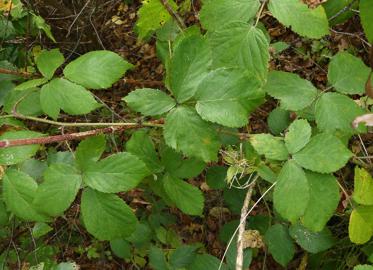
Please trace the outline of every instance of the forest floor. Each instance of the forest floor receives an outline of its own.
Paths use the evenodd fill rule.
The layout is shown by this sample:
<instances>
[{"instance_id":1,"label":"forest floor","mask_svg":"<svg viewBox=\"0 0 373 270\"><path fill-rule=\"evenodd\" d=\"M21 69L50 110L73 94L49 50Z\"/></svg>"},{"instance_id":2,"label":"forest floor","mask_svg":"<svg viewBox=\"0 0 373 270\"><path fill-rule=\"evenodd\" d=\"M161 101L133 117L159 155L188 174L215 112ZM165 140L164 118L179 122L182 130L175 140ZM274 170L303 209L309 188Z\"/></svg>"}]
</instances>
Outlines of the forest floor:
<instances>
[{"instance_id":1,"label":"forest floor","mask_svg":"<svg viewBox=\"0 0 373 270\"><path fill-rule=\"evenodd\" d=\"M117 52L135 66L127 73L125 78L116 84L109 91L95 92L98 97L110 107L108 118L119 119L126 119L127 112L120 104L121 98L134 89L144 87L165 89L162 81L165 69L157 57L154 38L144 43L138 40L134 27L137 17L140 1L134 1L130 4L125 4L119 0L75 1L63 0L65 9L57 9L51 6L45 1L35 1L32 6L52 27L52 31L58 43L43 39L42 43L45 48L58 47L69 61L88 51L104 49ZM330 56L336 52L348 47L354 47L367 63L368 59L367 48L359 35L349 33L362 33L357 17L342 25L336 26L330 36L321 41L311 42L300 37L285 28L270 16L264 15L262 20L273 40L285 41L290 46L279 54L272 52L271 69L293 72L309 80L319 89L324 90L327 86L327 66ZM113 256L109 260L106 253L110 246L95 241L80 227L78 203L66 215L67 219L58 218L54 225L54 233L44 242L59 247L60 252L56 254L58 261L74 260L82 269L129 269L123 261ZM213 191L205 187L199 179L194 179L194 183L202 188L206 194L205 212L209 213L205 219L192 219L176 210L172 210L179 220L176 231L191 243L203 241L210 254L220 257L226 248L218 239L219 230L223 224L238 216L224 210L221 191ZM268 132L267 118L269 113L276 105L275 100L269 100L251 115L249 131L253 133ZM125 195L125 199L135 207L144 207L143 190L137 189ZM198 22L199 1L192 1L194 7L184 17L186 24L191 25ZM339 176L348 193L352 185L352 171L348 167ZM252 270L261 269L265 257L263 251L263 260L256 259L251 268ZM367 135L361 137L367 149L371 152L371 136ZM266 260L267 268L275 270L277 264L267 255ZM298 257L288 269L296 269L302 257ZM350 143L356 148L360 148L362 144L358 139ZM337 236L339 226L346 226L335 219L335 228ZM264 206L255 210L253 215L267 211ZM59 240L65 238L64 234L69 234L69 242ZM91 115L96 121L101 115ZM317 1L307 1L311 4L318 4Z\"/></svg>"}]
</instances>

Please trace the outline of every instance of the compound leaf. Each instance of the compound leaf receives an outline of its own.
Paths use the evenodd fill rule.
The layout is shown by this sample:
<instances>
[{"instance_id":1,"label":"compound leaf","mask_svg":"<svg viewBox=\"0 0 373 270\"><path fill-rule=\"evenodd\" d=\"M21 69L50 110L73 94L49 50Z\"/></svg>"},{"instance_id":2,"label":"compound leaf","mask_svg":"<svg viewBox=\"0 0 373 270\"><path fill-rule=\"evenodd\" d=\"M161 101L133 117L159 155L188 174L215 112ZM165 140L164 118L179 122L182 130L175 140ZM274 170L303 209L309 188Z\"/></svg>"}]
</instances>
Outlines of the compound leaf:
<instances>
[{"instance_id":1,"label":"compound leaf","mask_svg":"<svg viewBox=\"0 0 373 270\"><path fill-rule=\"evenodd\" d=\"M250 138L250 142L253 147L254 147L255 151L259 153L260 155L264 155L267 159L278 160L287 160L288 158L288 152L282 139L278 137L275 137L270 134L253 134Z\"/></svg>"},{"instance_id":2,"label":"compound leaf","mask_svg":"<svg viewBox=\"0 0 373 270\"><path fill-rule=\"evenodd\" d=\"M304 226L313 231L317 232L322 230L325 226L328 221L333 215L338 205L340 199L339 188L337 180L333 175L329 174L322 174L306 171L306 176L308 181L310 192L310 198L307 207L303 216L301 220Z\"/></svg>"},{"instance_id":3,"label":"compound leaf","mask_svg":"<svg viewBox=\"0 0 373 270\"><path fill-rule=\"evenodd\" d=\"M40 96L40 100L41 106L44 112L54 119L57 119L61 109L67 113L74 115L86 114L99 107L100 106L95 100L92 94L83 87L77 84L71 82L65 79L60 78L56 78L51 81L43 86L41 90Z\"/></svg>"},{"instance_id":4,"label":"compound leaf","mask_svg":"<svg viewBox=\"0 0 373 270\"><path fill-rule=\"evenodd\" d=\"M211 63L211 52L206 40L206 39L198 35L192 35L192 36L184 38L177 46L172 57L169 68L169 80L171 91L179 103L183 103L191 98L197 90L197 87L201 81L208 73Z\"/></svg>"},{"instance_id":5,"label":"compound leaf","mask_svg":"<svg viewBox=\"0 0 373 270\"><path fill-rule=\"evenodd\" d=\"M265 234L265 242L268 248L268 250L271 254L275 261L285 267L290 262L294 255L295 251L295 247L293 242L286 227L280 224L275 224L269 228Z\"/></svg>"},{"instance_id":6,"label":"compound leaf","mask_svg":"<svg viewBox=\"0 0 373 270\"><path fill-rule=\"evenodd\" d=\"M177 104L172 98L162 91L155 89L144 88L142 89L138 89L131 92L125 97L123 99L131 109L144 115L149 116L160 115L167 112L173 108Z\"/></svg>"},{"instance_id":7,"label":"compound leaf","mask_svg":"<svg viewBox=\"0 0 373 270\"><path fill-rule=\"evenodd\" d=\"M212 49L213 57L213 63L214 67L230 67L241 68L247 70L253 74L262 82L264 82L266 78L268 70L269 52L269 44L267 38L261 30L246 23L234 22L223 26L211 34L208 38L209 43Z\"/></svg>"},{"instance_id":8,"label":"compound leaf","mask_svg":"<svg viewBox=\"0 0 373 270\"><path fill-rule=\"evenodd\" d=\"M201 191L196 187L184 181L170 175L171 174L166 174L163 178L163 184L165 191L171 200L180 210L186 214L191 215L202 215L204 204L204 197Z\"/></svg>"},{"instance_id":9,"label":"compound leaf","mask_svg":"<svg viewBox=\"0 0 373 270\"><path fill-rule=\"evenodd\" d=\"M295 121L289 126L289 131L286 133L285 138L285 144L289 152L289 153L293 154L297 152L303 148L309 141L311 137L311 134L312 130L307 120L301 119L299 119Z\"/></svg>"},{"instance_id":10,"label":"compound leaf","mask_svg":"<svg viewBox=\"0 0 373 270\"><path fill-rule=\"evenodd\" d=\"M248 123L248 114L254 110L261 102L264 96L263 92L260 88L260 82L254 77L250 75L247 75L239 69L218 69L209 73L209 75L205 77L199 85L195 97L197 101L196 108L199 115L205 120L213 122L230 127L242 127Z\"/></svg>"},{"instance_id":11,"label":"compound leaf","mask_svg":"<svg viewBox=\"0 0 373 270\"><path fill-rule=\"evenodd\" d=\"M372 21L373 11L373 2L370 0L361 0L359 5L360 15L361 22L366 36L369 42L373 44L373 25Z\"/></svg>"},{"instance_id":12,"label":"compound leaf","mask_svg":"<svg viewBox=\"0 0 373 270\"><path fill-rule=\"evenodd\" d=\"M53 76L58 67L59 67L63 64L65 60L63 54L58 50L60 49L54 49L50 50L43 50L36 58L36 64L38 69L43 76L48 79L51 79Z\"/></svg>"},{"instance_id":13,"label":"compound leaf","mask_svg":"<svg viewBox=\"0 0 373 270\"><path fill-rule=\"evenodd\" d=\"M349 227L349 237L351 241L356 244L363 244L369 241L373 234L373 206L357 206L352 212L350 216Z\"/></svg>"},{"instance_id":14,"label":"compound leaf","mask_svg":"<svg viewBox=\"0 0 373 270\"><path fill-rule=\"evenodd\" d=\"M44 180L37 188L35 197L33 201L33 205L38 211L50 216L55 217L61 215L71 204L74 200L80 188L82 180L79 171L71 165L60 163L54 163L44 173Z\"/></svg>"},{"instance_id":15,"label":"compound leaf","mask_svg":"<svg viewBox=\"0 0 373 270\"><path fill-rule=\"evenodd\" d=\"M367 205L373 205L373 179L369 172L363 168L355 167L354 186L354 190L353 197L356 202L360 204Z\"/></svg>"},{"instance_id":16,"label":"compound leaf","mask_svg":"<svg viewBox=\"0 0 373 270\"><path fill-rule=\"evenodd\" d=\"M7 206L7 209L14 213L15 215L24 220L29 221L47 221L48 219L46 216L40 213L33 207L32 202L36 194L38 186L35 180L28 175L20 171L13 169L8 169L5 174L3 180L3 192L4 200Z\"/></svg>"},{"instance_id":17,"label":"compound leaf","mask_svg":"<svg viewBox=\"0 0 373 270\"><path fill-rule=\"evenodd\" d=\"M217 160L217 153L221 144L215 130L208 123L201 119L194 109L184 106L179 106L171 111L167 116L163 132L166 144L176 150L184 153L185 155L199 158L207 162L213 160Z\"/></svg>"},{"instance_id":18,"label":"compound leaf","mask_svg":"<svg viewBox=\"0 0 373 270\"><path fill-rule=\"evenodd\" d=\"M84 168L83 177L84 182L90 187L101 192L112 193L127 191L137 186L143 178L149 175L149 171L144 163L137 157L133 154L122 152L123 153L114 154L96 163L90 163Z\"/></svg>"},{"instance_id":19,"label":"compound leaf","mask_svg":"<svg viewBox=\"0 0 373 270\"><path fill-rule=\"evenodd\" d=\"M323 173L331 173L336 171L343 167L348 161L351 158L352 154L338 138L333 135L326 133L320 133L312 138L308 144L301 150L293 155L294 160L303 167L312 171Z\"/></svg>"},{"instance_id":20,"label":"compound leaf","mask_svg":"<svg viewBox=\"0 0 373 270\"><path fill-rule=\"evenodd\" d=\"M142 1L142 5L138 12L138 19L136 23L136 29L140 39L144 39L150 34L172 19L169 13L166 9L162 4L160 0L145 0L147 1ZM176 10L177 6L173 0L168 0L168 2L173 9Z\"/></svg>"},{"instance_id":21,"label":"compound leaf","mask_svg":"<svg viewBox=\"0 0 373 270\"><path fill-rule=\"evenodd\" d=\"M71 62L64 68L63 72L66 78L89 89L102 89L111 87L113 83L114 83L122 77L126 71L133 66L116 53L109 51L102 50L100 51L95 51L89 52L83 55Z\"/></svg>"},{"instance_id":22,"label":"compound leaf","mask_svg":"<svg viewBox=\"0 0 373 270\"><path fill-rule=\"evenodd\" d=\"M281 107L287 110L297 111L305 108L309 106L316 98L317 94L317 90L312 84L312 83L299 77L298 75L286 72L280 71L271 71L268 75L267 82L264 89L269 95L281 101Z\"/></svg>"},{"instance_id":23,"label":"compound leaf","mask_svg":"<svg viewBox=\"0 0 373 270\"><path fill-rule=\"evenodd\" d=\"M273 199L275 208L281 216L285 218L294 223L303 215L307 207L310 196L310 191L308 181L306 176L302 168L298 166L293 160L286 162L279 174L278 178L278 182L274 190Z\"/></svg>"},{"instance_id":24,"label":"compound leaf","mask_svg":"<svg viewBox=\"0 0 373 270\"><path fill-rule=\"evenodd\" d=\"M308 6L301 1L297 0L271 0L268 5L268 8L274 17L287 27L291 27L292 30L302 36L304 36L317 39L329 34L329 26L327 17L324 9L321 5L313 9L306 7Z\"/></svg>"},{"instance_id":25,"label":"compound leaf","mask_svg":"<svg viewBox=\"0 0 373 270\"><path fill-rule=\"evenodd\" d=\"M330 248L335 244L335 240L331 233L329 229L325 228L325 229L319 232L314 232L310 231L306 228L299 224L295 224L290 227L289 232L291 236L297 243L299 245L305 250L311 253L318 253L326 250Z\"/></svg>"},{"instance_id":26,"label":"compound leaf","mask_svg":"<svg viewBox=\"0 0 373 270\"><path fill-rule=\"evenodd\" d=\"M329 64L328 73L328 82L339 92L346 94L357 94L361 95L364 94L365 88L365 84L369 76L370 70L364 63L361 59L350 54L346 52L340 52L333 56L333 57Z\"/></svg>"},{"instance_id":27,"label":"compound leaf","mask_svg":"<svg viewBox=\"0 0 373 270\"><path fill-rule=\"evenodd\" d=\"M140 130L133 133L130 139L127 141L126 146L127 151L132 154L135 155L144 162L149 170L154 173L158 173L162 171L163 167L159 159L152 140L151 139L146 130Z\"/></svg>"},{"instance_id":28,"label":"compound leaf","mask_svg":"<svg viewBox=\"0 0 373 270\"><path fill-rule=\"evenodd\" d=\"M225 0L204 0L199 16L202 25L206 30L213 31L219 29L223 25L236 21L247 22L253 18L254 18L259 8L260 4L259 0L233 0L229 1Z\"/></svg>"},{"instance_id":29,"label":"compound leaf","mask_svg":"<svg viewBox=\"0 0 373 270\"><path fill-rule=\"evenodd\" d=\"M107 194L88 188L83 192L82 198L81 207L83 221L87 231L100 240L112 240L124 238L130 236L135 231L138 220L131 209L121 198L114 194Z\"/></svg>"},{"instance_id":30,"label":"compound leaf","mask_svg":"<svg viewBox=\"0 0 373 270\"><path fill-rule=\"evenodd\" d=\"M315 109L315 118L318 128L324 131L328 131L332 132L338 130L350 134L356 132L351 125L355 118L360 115L364 114L364 110L360 107L350 98L344 95L337 93L324 93L319 99L316 104Z\"/></svg>"},{"instance_id":31,"label":"compound leaf","mask_svg":"<svg viewBox=\"0 0 373 270\"><path fill-rule=\"evenodd\" d=\"M75 155L76 161L82 170L86 167L92 163L97 162L100 158L104 151L106 146L106 140L104 135L99 135L97 136L91 137L86 139L79 143Z\"/></svg>"}]
</instances>

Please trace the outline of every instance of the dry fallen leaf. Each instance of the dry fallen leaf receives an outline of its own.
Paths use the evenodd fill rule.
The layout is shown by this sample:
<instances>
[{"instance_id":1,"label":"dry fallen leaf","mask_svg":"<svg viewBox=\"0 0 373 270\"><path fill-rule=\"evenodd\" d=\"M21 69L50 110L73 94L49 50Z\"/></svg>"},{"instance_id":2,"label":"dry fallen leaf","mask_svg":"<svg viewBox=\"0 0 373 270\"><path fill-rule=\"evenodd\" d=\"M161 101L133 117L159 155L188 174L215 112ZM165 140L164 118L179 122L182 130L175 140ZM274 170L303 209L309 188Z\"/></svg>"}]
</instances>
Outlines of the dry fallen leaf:
<instances>
[{"instance_id":1,"label":"dry fallen leaf","mask_svg":"<svg viewBox=\"0 0 373 270\"><path fill-rule=\"evenodd\" d=\"M12 7L12 4L10 0L0 0L0 11L10 11Z\"/></svg>"},{"instance_id":2,"label":"dry fallen leaf","mask_svg":"<svg viewBox=\"0 0 373 270\"><path fill-rule=\"evenodd\" d=\"M366 114L356 117L352 123L352 127L355 128L357 128L360 123L365 123L366 126L373 126L373 114Z\"/></svg>"}]
</instances>

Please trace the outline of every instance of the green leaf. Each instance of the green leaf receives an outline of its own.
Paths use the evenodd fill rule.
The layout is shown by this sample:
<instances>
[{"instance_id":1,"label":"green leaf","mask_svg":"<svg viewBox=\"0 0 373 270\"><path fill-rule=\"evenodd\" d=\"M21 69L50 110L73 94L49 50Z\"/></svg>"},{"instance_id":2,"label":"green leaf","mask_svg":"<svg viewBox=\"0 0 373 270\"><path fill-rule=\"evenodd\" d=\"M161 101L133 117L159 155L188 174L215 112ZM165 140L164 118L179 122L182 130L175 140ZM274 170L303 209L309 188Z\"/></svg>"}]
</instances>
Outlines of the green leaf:
<instances>
[{"instance_id":1,"label":"green leaf","mask_svg":"<svg viewBox=\"0 0 373 270\"><path fill-rule=\"evenodd\" d=\"M82 170L85 170L89 165L98 161L105 150L106 144L106 140L104 135L99 135L97 136L88 138L79 143L79 145L77 148L75 155L76 161L79 166Z\"/></svg>"},{"instance_id":2,"label":"green leaf","mask_svg":"<svg viewBox=\"0 0 373 270\"><path fill-rule=\"evenodd\" d=\"M365 205L373 205L373 179L371 175L368 171L363 168L355 167L354 188L353 198L357 203Z\"/></svg>"},{"instance_id":3,"label":"green leaf","mask_svg":"<svg viewBox=\"0 0 373 270\"><path fill-rule=\"evenodd\" d=\"M144 88L142 89L138 89L131 92L125 97L123 99L132 110L139 112L145 116L149 116L160 115L167 112L176 106L176 102L172 98L162 91L155 89Z\"/></svg>"},{"instance_id":4,"label":"green leaf","mask_svg":"<svg viewBox=\"0 0 373 270\"><path fill-rule=\"evenodd\" d=\"M21 91L13 91L9 92L5 98L3 110L11 115L15 106L18 113L28 116L37 116L43 114L43 111L41 107L40 100L40 89L36 88L31 88Z\"/></svg>"},{"instance_id":5,"label":"green leaf","mask_svg":"<svg viewBox=\"0 0 373 270\"><path fill-rule=\"evenodd\" d=\"M291 123L289 111L283 109L279 107L277 107L269 113L267 120L268 127L272 134L277 136L281 134L289 125Z\"/></svg>"},{"instance_id":6,"label":"green leaf","mask_svg":"<svg viewBox=\"0 0 373 270\"><path fill-rule=\"evenodd\" d=\"M367 38L370 43L373 43L373 25L372 21L373 11L373 4L371 0L361 0L359 6L361 23L363 27L365 34Z\"/></svg>"},{"instance_id":7,"label":"green leaf","mask_svg":"<svg viewBox=\"0 0 373 270\"><path fill-rule=\"evenodd\" d=\"M82 180L78 170L70 165L61 163L57 165L57 163L50 166L44 173L44 180L38 187L33 202L33 206L41 213L54 217L62 215L64 211L68 209L79 191Z\"/></svg>"},{"instance_id":8,"label":"green leaf","mask_svg":"<svg viewBox=\"0 0 373 270\"><path fill-rule=\"evenodd\" d=\"M264 82L266 78L268 70L269 52L269 43L262 31L260 29L245 23L235 22L223 26L211 34L208 38L213 54L213 63L215 67L238 67L247 70L255 75L260 81Z\"/></svg>"},{"instance_id":9,"label":"green leaf","mask_svg":"<svg viewBox=\"0 0 373 270\"><path fill-rule=\"evenodd\" d=\"M118 239L110 241L110 247L114 255L120 258L125 259L130 259L131 257L131 245L126 241L121 239Z\"/></svg>"},{"instance_id":10,"label":"green leaf","mask_svg":"<svg viewBox=\"0 0 373 270\"><path fill-rule=\"evenodd\" d=\"M318 39L324 36L329 34L329 29L328 20L324 9L321 5L313 9L307 7L307 5L302 2L298 0L271 0L268 5L268 9L277 20L286 26L290 28L295 32L302 36Z\"/></svg>"},{"instance_id":11,"label":"green leaf","mask_svg":"<svg viewBox=\"0 0 373 270\"><path fill-rule=\"evenodd\" d=\"M260 4L259 0L233 0L229 1L225 0L204 0L203 3L201 11L200 9L199 17L202 25L206 30L211 31L217 30L223 25L236 21L247 22L254 18L259 8Z\"/></svg>"},{"instance_id":12,"label":"green leaf","mask_svg":"<svg viewBox=\"0 0 373 270\"><path fill-rule=\"evenodd\" d=\"M254 134L250 136L250 142L251 144L254 148L260 155L264 155L267 159L278 160L287 160L288 158L288 152L282 139L282 138L271 136L273 135L267 134Z\"/></svg>"},{"instance_id":13,"label":"green leaf","mask_svg":"<svg viewBox=\"0 0 373 270\"><path fill-rule=\"evenodd\" d=\"M325 229L319 232L314 232L310 231L301 225L299 224L295 224L290 227L289 232L291 236L297 243L299 245L305 250L311 253L318 253L326 250L330 248L335 244L335 240L331 233L329 229L325 228Z\"/></svg>"},{"instance_id":14,"label":"green leaf","mask_svg":"<svg viewBox=\"0 0 373 270\"><path fill-rule=\"evenodd\" d=\"M187 267L187 270L201 270L214 269L218 269L220 264L220 259L208 254L202 254L196 256L192 264ZM225 264L222 265L224 266L220 269L223 270L227 270L227 268Z\"/></svg>"},{"instance_id":15,"label":"green leaf","mask_svg":"<svg viewBox=\"0 0 373 270\"><path fill-rule=\"evenodd\" d=\"M179 106L171 111L166 118L163 134L167 145L175 149L175 150L183 152L185 155L199 158L207 162L217 160L217 153L220 148L221 144L217 135L216 132L211 125L201 119L194 109L183 106Z\"/></svg>"},{"instance_id":16,"label":"green leaf","mask_svg":"<svg viewBox=\"0 0 373 270\"><path fill-rule=\"evenodd\" d=\"M222 189L226 186L227 168L222 166L212 166L208 168L206 172L206 182L210 188L215 189Z\"/></svg>"},{"instance_id":17,"label":"green leaf","mask_svg":"<svg viewBox=\"0 0 373 270\"><path fill-rule=\"evenodd\" d=\"M138 223L136 227L136 230L130 235L132 236L127 237L126 240L138 247L145 244L146 245L150 242L153 236L153 232L149 225L146 223Z\"/></svg>"},{"instance_id":18,"label":"green leaf","mask_svg":"<svg viewBox=\"0 0 373 270\"><path fill-rule=\"evenodd\" d=\"M127 141L126 146L127 151L132 154L135 155L144 162L149 170L154 173L158 173L163 171L163 167L159 159L152 140L148 134L146 130L140 130L133 133L129 141Z\"/></svg>"},{"instance_id":19,"label":"green leaf","mask_svg":"<svg viewBox=\"0 0 373 270\"><path fill-rule=\"evenodd\" d=\"M237 251L237 238L233 239L235 240L229 247L227 251L226 260L227 265L228 269L232 270L236 269ZM253 250L251 248L247 248L243 250L243 260L242 269L249 269L249 267L252 261L253 254Z\"/></svg>"},{"instance_id":20,"label":"green leaf","mask_svg":"<svg viewBox=\"0 0 373 270\"><path fill-rule=\"evenodd\" d=\"M36 222L32 230L32 236L37 239L45 235L54 229L46 223L42 222Z\"/></svg>"},{"instance_id":21,"label":"green leaf","mask_svg":"<svg viewBox=\"0 0 373 270\"><path fill-rule=\"evenodd\" d=\"M0 164L7 165L11 165L15 164L20 163L35 155L39 148L39 145L28 145L24 146L20 146L5 148L0 148ZM44 136L43 134L37 132L29 131L10 131L5 133L0 136L0 141L4 140L27 139L38 138Z\"/></svg>"},{"instance_id":22,"label":"green leaf","mask_svg":"<svg viewBox=\"0 0 373 270\"><path fill-rule=\"evenodd\" d=\"M56 41L51 31L51 28L45 21L41 16L36 15L33 13L31 13L32 17L32 21L36 28L43 31L49 39L56 43Z\"/></svg>"},{"instance_id":23,"label":"green leaf","mask_svg":"<svg viewBox=\"0 0 373 270\"><path fill-rule=\"evenodd\" d=\"M312 102L316 99L317 95L317 90L310 81L300 78L298 75L286 72L280 71L271 71L268 75L267 82L264 89L269 95L281 101L281 106L283 109L290 110L294 111L301 110L311 105Z\"/></svg>"},{"instance_id":24,"label":"green leaf","mask_svg":"<svg viewBox=\"0 0 373 270\"><path fill-rule=\"evenodd\" d=\"M350 54L346 52L338 52L332 59L329 64L328 73L328 82L339 92L346 94L356 94L363 95L365 91L365 84L368 78L371 69L367 67L361 59Z\"/></svg>"},{"instance_id":25,"label":"green leaf","mask_svg":"<svg viewBox=\"0 0 373 270\"><path fill-rule=\"evenodd\" d=\"M19 91L23 91L28 89L37 87L46 83L47 81L48 83L48 79L44 78L41 78L37 79L29 80L18 85L14 88L14 90Z\"/></svg>"},{"instance_id":26,"label":"green leaf","mask_svg":"<svg viewBox=\"0 0 373 270\"><path fill-rule=\"evenodd\" d=\"M11 91L15 88L15 84L14 84L10 81L2 81L0 77L0 86L2 90L0 92L0 106L4 106L4 104L9 94L10 96L11 94L12 93L16 91ZM2 119L2 121L6 120L7 119Z\"/></svg>"},{"instance_id":27,"label":"green leaf","mask_svg":"<svg viewBox=\"0 0 373 270\"><path fill-rule=\"evenodd\" d=\"M336 171L343 167L348 161L352 156L352 154L338 138L333 135L326 133L320 133L312 138L305 148L298 152L293 155L294 160L303 167L312 171L323 173L331 173Z\"/></svg>"},{"instance_id":28,"label":"green leaf","mask_svg":"<svg viewBox=\"0 0 373 270\"><path fill-rule=\"evenodd\" d=\"M65 60L63 54L58 50L60 49L54 49L50 50L43 50L36 58L36 64L38 69L43 76L47 79L51 79L53 76L58 67L59 67L63 64Z\"/></svg>"},{"instance_id":29,"label":"green leaf","mask_svg":"<svg viewBox=\"0 0 373 270\"><path fill-rule=\"evenodd\" d=\"M333 175L327 174L322 174L306 171L306 176L308 181L310 198L307 207L303 216L301 220L304 226L311 230L316 232L321 231L329 220L333 215L338 205L340 200L339 187L336 179Z\"/></svg>"},{"instance_id":30,"label":"green leaf","mask_svg":"<svg viewBox=\"0 0 373 270\"><path fill-rule=\"evenodd\" d=\"M169 80L171 91L179 103L182 103L190 99L194 95L197 90L197 87L202 80L208 73L211 63L211 52L206 39L198 35L192 35L194 36L187 37L180 42L175 49L168 71Z\"/></svg>"},{"instance_id":31,"label":"green leaf","mask_svg":"<svg viewBox=\"0 0 373 270\"><path fill-rule=\"evenodd\" d=\"M40 97L41 106L44 112L54 119L57 119L61 109L67 113L73 115L87 114L100 106L95 100L92 94L83 87L77 84L71 82L67 80L61 78L57 78L48 83L43 86L41 90Z\"/></svg>"},{"instance_id":32,"label":"green leaf","mask_svg":"<svg viewBox=\"0 0 373 270\"><path fill-rule=\"evenodd\" d=\"M171 174L166 174L163 178L163 182L164 188L167 194L172 201L180 210L186 214L191 215L198 215L196 216L202 215L203 211L204 203L204 197L201 191L196 187L184 181L170 175Z\"/></svg>"},{"instance_id":33,"label":"green leaf","mask_svg":"<svg viewBox=\"0 0 373 270\"><path fill-rule=\"evenodd\" d=\"M6 207L3 201L1 199L0 204L0 226L4 226L8 225L9 221L10 221L9 218L8 211L7 213Z\"/></svg>"},{"instance_id":34,"label":"green leaf","mask_svg":"<svg viewBox=\"0 0 373 270\"><path fill-rule=\"evenodd\" d=\"M163 250L155 246L151 246L149 252L149 265L155 270L169 270L170 268L166 260Z\"/></svg>"},{"instance_id":35,"label":"green leaf","mask_svg":"<svg viewBox=\"0 0 373 270\"><path fill-rule=\"evenodd\" d=\"M295 251L295 247L286 227L280 224L275 224L268 229L265 235L265 242L268 248L268 250L271 254L275 261L282 265L284 268L291 261L294 255Z\"/></svg>"},{"instance_id":36,"label":"green leaf","mask_svg":"<svg viewBox=\"0 0 373 270\"><path fill-rule=\"evenodd\" d=\"M49 219L42 214L37 212L35 208L33 207L32 202L36 194L38 186L35 180L26 174L22 172L12 169L7 169L3 179L3 192L4 200L7 206L7 209L13 213L20 218L27 221L45 221Z\"/></svg>"},{"instance_id":37,"label":"green leaf","mask_svg":"<svg viewBox=\"0 0 373 270\"><path fill-rule=\"evenodd\" d=\"M138 12L138 19L136 23L136 30L138 34L140 39L143 39L156 30L160 28L167 22L172 19L169 13L162 4L160 0L148 0L142 2L142 5ZM175 11L177 7L173 0L168 0L168 2Z\"/></svg>"},{"instance_id":38,"label":"green leaf","mask_svg":"<svg viewBox=\"0 0 373 270\"><path fill-rule=\"evenodd\" d=\"M350 9L345 11L345 12L340 13L341 9L342 10L351 3L351 0L328 0L322 4L328 17L330 25L331 26L346 22L347 20L353 16L354 16L354 12ZM356 1L351 7L351 8L356 9L357 5ZM339 14L339 16L338 16L331 20L329 20L337 14Z\"/></svg>"},{"instance_id":39,"label":"green leaf","mask_svg":"<svg viewBox=\"0 0 373 270\"><path fill-rule=\"evenodd\" d=\"M170 265L176 269L184 268L193 262L196 255L195 250L196 252L197 246L183 245L179 247L176 250L171 253L169 260Z\"/></svg>"},{"instance_id":40,"label":"green leaf","mask_svg":"<svg viewBox=\"0 0 373 270\"><path fill-rule=\"evenodd\" d=\"M315 118L318 128L324 131L330 131L332 132L337 130L351 134L357 131L352 128L351 124L356 117L364 114L364 110L357 105L352 99L344 95L336 93L324 93L319 99L316 104L315 111Z\"/></svg>"},{"instance_id":41,"label":"green leaf","mask_svg":"<svg viewBox=\"0 0 373 270\"><path fill-rule=\"evenodd\" d=\"M124 60L123 58L114 52L101 50L102 51L94 51L86 53L70 63L64 68L63 72L66 78L89 89L102 89L110 87L123 76L128 69L130 69L133 65Z\"/></svg>"},{"instance_id":42,"label":"green leaf","mask_svg":"<svg viewBox=\"0 0 373 270\"><path fill-rule=\"evenodd\" d=\"M351 241L356 244L363 244L369 241L373 234L373 206L357 206L352 212L350 217L349 226L349 237Z\"/></svg>"},{"instance_id":43,"label":"green leaf","mask_svg":"<svg viewBox=\"0 0 373 270\"><path fill-rule=\"evenodd\" d=\"M197 101L196 109L198 113L204 120L213 122L230 127L240 127L245 126L248 122L248 114L253 111L259 105L264 96L264 92L260 88L260 82L254 77L244 73L239 69L226 69L222 68L210 72L202 81L199 85L195 97Z\"/></svg>"},{"instance_id":44,"label":"green leaf","mask_svg":"<svg viewBox=\"0 0 373 270\"><path fill-rule=\"evenodd\" d=\"M114 154L96 163L87 164L83 172L83 181L90 187L101 192L110 193L115 193L129 190L137 186L143 178L149 175L149 172L143 162L133 154L121 152L123 153Z\"/></svg>"},{"instance_id":45,"label":"green leaf","mask_svg":"<svg viewBox=\"0 0 373 270\"><path fill-rule=\"evenodd\" d=\"M304 214L307 207L310 196L310 191L308 181L304 172L294 161L290 160L283 167L279 174L278 178L278 182L274 190L273 199L275 208L281 216L285 218L294 223Z\"/></svg>"},{"instance_id":46,"label":"green leaf","mask_svg":"<svg viewBox=\"0 0 373 270\"><path fill-rule=\"evenodd\" d=\"M106 194L87 188L83 193L82 197L81 208L82 217L87 231L100 240L113 240L128 237L135 231L137 222L136 217L131 209L121 198L114 194Z\"/></svg>"},{"instance_id":47,"label":"green leaf","mask_svg":"<svg viewBox=\"0 0 373 270\"><path fill-rule=\"evenodd\" d=\"M297 152L303 148L309 141L311 137L311 134L312 130L307 120L301 119L297 119L299 120L295 120L289 127L289 130L285 136L285 144L289 152L289 153L293 154Z\"/></svg>"},{"instance_id":48,"label":"green leaf","mask_svg":"<svg viewBox=\"0 0 373 270\"><path fill-rule=\"evenodd\" d=\"M178 178L184 178L189 179L198 176L202 172L206 165L206 163L198 159L194 158L185 158L182 154L177 152L169 147L165 147L162 149L161 156L162 163L165 167L166 171L172 175Z\"/></svg>"}]
</instances>

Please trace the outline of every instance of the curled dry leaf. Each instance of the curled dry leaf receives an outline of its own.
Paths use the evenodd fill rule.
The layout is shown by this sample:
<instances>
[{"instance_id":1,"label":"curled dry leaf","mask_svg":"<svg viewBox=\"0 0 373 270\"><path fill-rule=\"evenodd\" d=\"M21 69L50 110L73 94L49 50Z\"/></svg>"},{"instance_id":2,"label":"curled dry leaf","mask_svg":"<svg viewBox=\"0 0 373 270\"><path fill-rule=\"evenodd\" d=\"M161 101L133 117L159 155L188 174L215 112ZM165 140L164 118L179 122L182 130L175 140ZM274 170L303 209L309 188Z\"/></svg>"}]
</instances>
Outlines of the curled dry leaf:
<instances>
[{"instance_id":1,"label":"curled dry leaf","mask_svg":"<svg viewBox=\"0 0 373 270\"><path fill-rule=\"evenodd\" d=\"M246 230L244 233L243 237L244 245L244 249L247 248L260 248L264 247L264 243L259 231L255 230Z\"/></svg>"},{"instance_id":2,"label":"curled dry leaf","mask_svg":"<svg viewBox=\"0 0 373 270\"><path fill-rule=\"evenodd\" d=\"M357 128L360 123L365 123L366 126L373 126L373 114L366 114L356 117L352 123L352 127L355 128Z\"/></svg>"}]
</instances>

